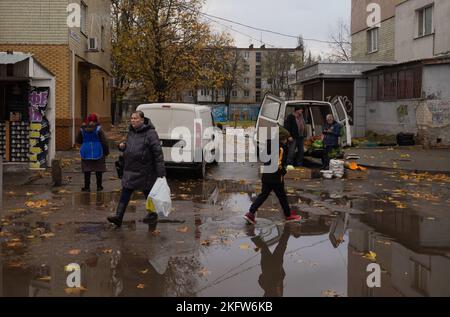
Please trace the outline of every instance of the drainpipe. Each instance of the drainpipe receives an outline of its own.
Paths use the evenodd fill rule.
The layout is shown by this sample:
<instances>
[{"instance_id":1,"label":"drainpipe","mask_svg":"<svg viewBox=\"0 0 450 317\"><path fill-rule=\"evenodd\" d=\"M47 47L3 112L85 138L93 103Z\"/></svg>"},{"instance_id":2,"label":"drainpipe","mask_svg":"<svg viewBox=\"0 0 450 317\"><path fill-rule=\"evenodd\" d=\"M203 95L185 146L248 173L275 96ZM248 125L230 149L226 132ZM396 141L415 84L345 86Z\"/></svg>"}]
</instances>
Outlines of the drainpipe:
<instances>
[{"instance_id":1,"label":"drainpipe","mask_svg":"<svg viewBox=\"0 0 450 317\"><path fill-rule=\"evenodd\" d=\"M76 131L75 122L75 51L71 50L72 55L72 59L71 86L71 100L72 120L72 146L76 145L75 144L75 135Z\"/></svg>"}]
</instances>

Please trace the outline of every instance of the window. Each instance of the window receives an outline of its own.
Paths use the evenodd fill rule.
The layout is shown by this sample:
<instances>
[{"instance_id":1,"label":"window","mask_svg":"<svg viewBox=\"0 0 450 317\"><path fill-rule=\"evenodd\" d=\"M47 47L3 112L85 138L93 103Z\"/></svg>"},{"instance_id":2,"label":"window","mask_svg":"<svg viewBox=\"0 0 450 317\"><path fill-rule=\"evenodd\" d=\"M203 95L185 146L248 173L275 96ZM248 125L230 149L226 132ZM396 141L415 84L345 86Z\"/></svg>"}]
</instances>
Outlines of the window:
<instances>
[{"instance_id":1,"label":"window","mask_svg":"<svg viewBox=\"0 0 450 317\"><path fill-rule=\"evenodd\" d=\"M248 90L244 90L244 97L249 97L250 95L250 91Z\"/></svg>"},{"instance_id":2,"label":"window","mask_svg":"<svg viewBox=\"0 0 450 317\"><path fill-rule=\"evenodd\" d=\"M244 59L248 60L250 56L250 53L248 52L244 52Z\"/></svg>"},{"instance_id":3,"label":"window","mask_svg":"<svg viewBox=\"0 0 450 317\"><path fill-rule=\"evenodd\" d=\"M105 30L104 26L101 26L101 37L100 42L101 40L100 46L101 44L101 50L104 51L105 45L106 44L105 39Z\"/></svg>"},{"instance_id":4,"label":"window","mask_svg":"<svg viewBox=\"0 0 450 317\"><path fill-rule=\"evenodd\" d=\"M258 77L261 77L261 72L262 74L261 69L261 65L256 65L255 75Z\"/></svg>"},{"instance_id":5,"label":"window","mask_svg":"<svg viewBox=\"0 0 450 317\"><path fill-rule=\"evenodd\" d=\"M261 78L256 78L256 82L255 87L257 89L261 89Z\"/></svg>"},{"instance_id":6,"label":"window","mask_svg":"<svg viewBox=\"0 0 450 317\"><path fill-rule=\"evenodd\" d=\"M80 26L80 30L83 34L87 35L86 24L87 26L87 12L88 8L86 4L83 2L81 2L81 7Z\"/></svg>"},{"instance_id":7,"label":"window","mask_svg":"<svg viewBox=\"0 0 450 317\"><path fill-rule=\"evenodd\" d=\"M103 101L105 101L105 79L106 78L102 77L102 87Z\"/></svg>"},{"instance_id":8,"label":"window","mask_svg":"<svg viewBox=\"0 0 450 317\"><path fill-rule=\"evenodd\" d=\"M428 35L433 33L433 21L432 23L433 17L433 6L429 6L429 7L424 8L417 11L418 17L418 35L419 37Z\"/></svg>"},{"instance_id":9,"label":"window","mask_svg":"<svg viewBox=\"0 0 450 317\"><path fill-rule=\"evenodd\" d=\"M375 101L387 101L407 99L415 99L421 97L422 75L422 68L418 67L413 68L406 68L393 71L390 70L380 74L370 76L368 82L368 100Z\"/></svg>"},{"instance_id":10,"label":"window","mask_svg":"<svg viewBox=\"0 0 450 317\"><path fill-rule=\"evenodd\" d=\"M193 97L193 91L189 91L189 97Z\"/></svg>"},{"instance_id":11,"label":"window","mask_svg":"<svg viewBox=\"0 0 450 317\"><path fill-rule=\"evenodd\" d=\"M261 91L256 91L255 98L256 98L256 102L260 102L261 100Z\"/></svg>"},{"instance_id":12,"label":"window","mask_svg":"<svg viewBox=\"0 0 450 317\"><path fill-rule=\"evenodd\" d=\"M250 65L249 64L245 64L244 68L245 72L250 72Z\"/></svg>"},{"instance_id":13,"label":"window","mask_svg":"<svg viewBox=\"0 0 450 317\"><path fill-rule=\"evenodd\" d=\"M245 79L244 77L244 82L245 84L249 84L250 82L250 80L247 76Z\"/></svg>"},{"instance_id":14,"label":"window","mask_svg":"<svg viewBox=\"0 0 450 317\"><path fill-rule=\"evenodd\" d=\"M237 91L235 90L233 90L232 93L232 97L237 97L238 95Z\"/></svg>"},{"instance_id":15,"label":"window","mask_svg":"<svg viewBox=\"0 0 450 317\"><path fill-rule=\"evenodd\" d=\"M369 30L367 34L367 41L368 53L372 53L378 51L378 42L379 28L375 28L370 30Z\"/></svg>"},{"instance_id":16,"label":"window","mask_svg":"<svg viewBox=\"0 0 450 317\"><path fill-rule=\"evenodd\" d=\"M261 52L256 52L256 61L257 63L261 63Z\"/></svg>"},{"instance_id":17,"label":"window","mask_svg":"<svg viewBox=\"0 0 450 317\"><path fill-rule=\"evenodd\" d=\"M267 118L277 120L278 118L279 113L280 109L280 103L273 101L267 103L265 102L264 104L261 111L261 116L263 116Z\"/></svg>"}]
</instances>

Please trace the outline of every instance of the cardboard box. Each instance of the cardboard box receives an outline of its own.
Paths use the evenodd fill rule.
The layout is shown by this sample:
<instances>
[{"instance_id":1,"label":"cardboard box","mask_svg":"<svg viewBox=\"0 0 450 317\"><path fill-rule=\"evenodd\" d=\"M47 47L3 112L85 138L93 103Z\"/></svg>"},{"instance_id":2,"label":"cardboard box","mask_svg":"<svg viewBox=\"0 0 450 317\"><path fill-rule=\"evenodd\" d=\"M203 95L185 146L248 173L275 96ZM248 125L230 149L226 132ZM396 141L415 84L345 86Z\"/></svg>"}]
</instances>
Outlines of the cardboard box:
<instances>
[{"instance_id":1,"label":"cardboard box","mask_svg":"<svg viewBox=\"0 0 450 317\"><path fill-rule=\"evenodd\" d=\"M307 168L297 168L293 170L288 170L286 176L285 174L285 179L312 179L312 170Z\"/></svg>"},{"instance_id":2,"label":"cardboard box","mask_svg":"<svg viewBox=\"0 0 450 317\"><path fill-rule=\"evenodd\" d=\"M348 179L352 180L356 180L360 179L363 180L368 179L368 172L366 171L354 170L346 169L345 172L345 177Z\"/></svg>"}]
</instances>

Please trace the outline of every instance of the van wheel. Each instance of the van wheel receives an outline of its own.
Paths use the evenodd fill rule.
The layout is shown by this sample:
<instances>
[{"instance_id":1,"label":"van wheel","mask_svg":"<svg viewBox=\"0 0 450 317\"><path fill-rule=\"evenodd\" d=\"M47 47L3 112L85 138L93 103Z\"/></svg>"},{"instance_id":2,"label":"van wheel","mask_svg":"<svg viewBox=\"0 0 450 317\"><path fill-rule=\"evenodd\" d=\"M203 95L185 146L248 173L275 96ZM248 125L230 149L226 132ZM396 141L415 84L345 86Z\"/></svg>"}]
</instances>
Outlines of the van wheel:
<instances>
[{"instance_id":1,"label":"van wheel","mask_svg":"<svg viewBox=\"0 0 450 317\"><path fill-rule=\"evenodd\" d=\"M195 169L195 174L196 178L203 179L207 178L206 177L206 162L203 160L201 164Z\"/></svg>"}]
</instances>

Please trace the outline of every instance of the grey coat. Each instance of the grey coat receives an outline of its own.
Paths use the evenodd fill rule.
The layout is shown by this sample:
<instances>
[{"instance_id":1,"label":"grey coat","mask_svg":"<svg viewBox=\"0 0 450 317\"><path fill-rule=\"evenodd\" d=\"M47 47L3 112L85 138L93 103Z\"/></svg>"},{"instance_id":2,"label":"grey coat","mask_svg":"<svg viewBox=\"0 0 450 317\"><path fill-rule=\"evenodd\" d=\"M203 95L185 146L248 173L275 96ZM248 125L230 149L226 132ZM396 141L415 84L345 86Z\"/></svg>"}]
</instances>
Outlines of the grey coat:
<instances>
[{"instance_id":1,"label":"grey coat","mask_svg":"<svg viewBox=\"0 0 450 317\"><path fill-rule=\"evenodd\" d=\"M154 126L148 118L145 118L144 125L137 129L130 126L126 142L126 147L124 151L124 172L122 180L122 187L135 190L150 190L153 186L157 178L166 176L164 158L159 138Z\"/></svg>"}]
</instances>

